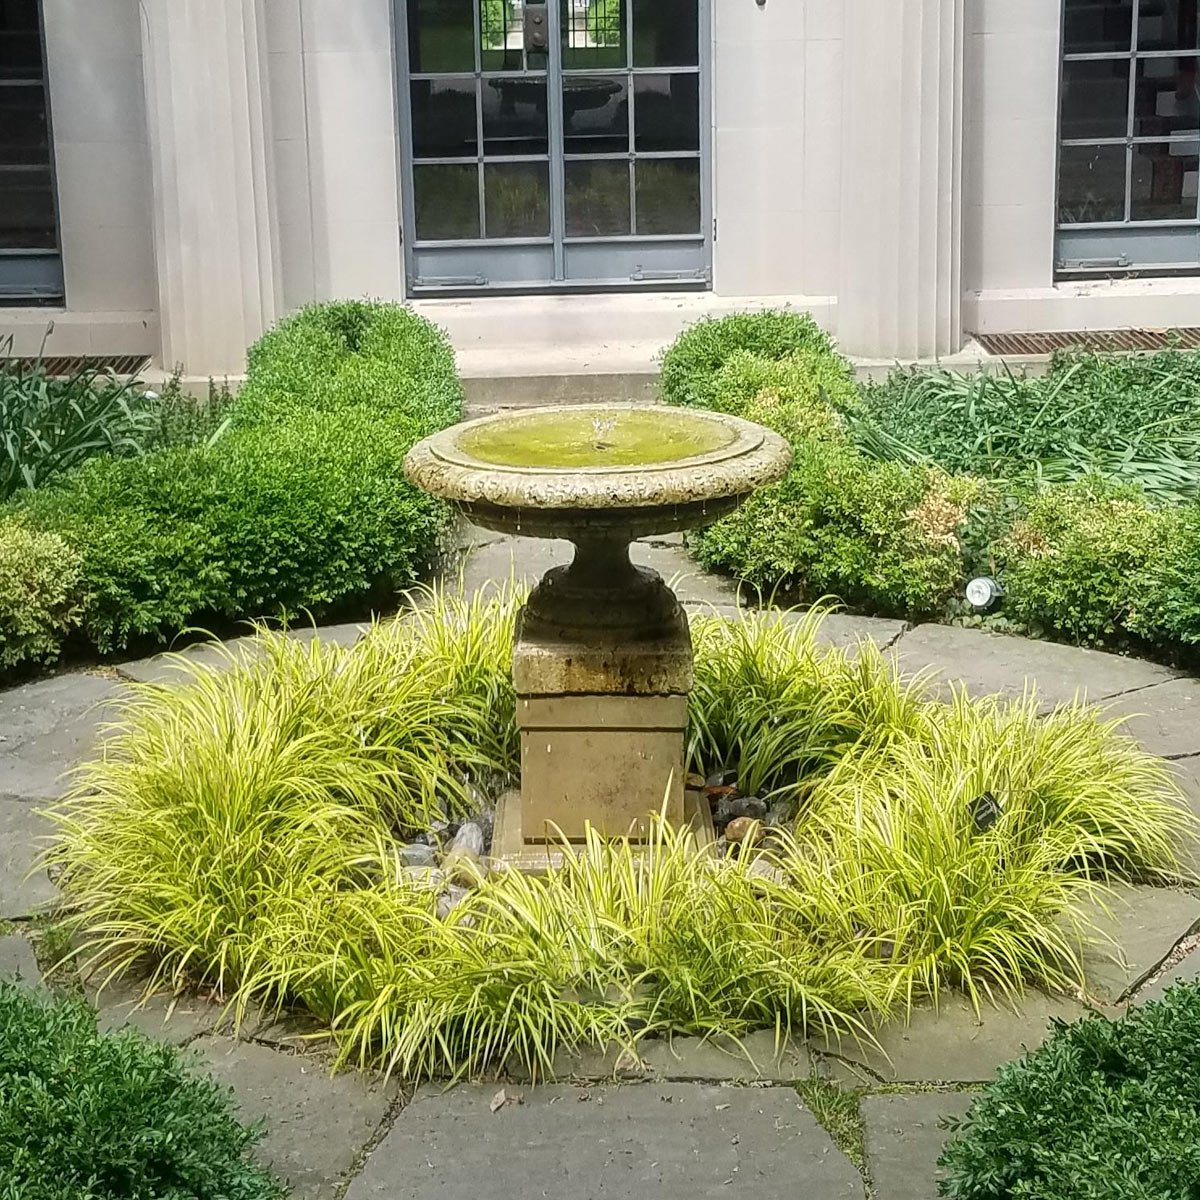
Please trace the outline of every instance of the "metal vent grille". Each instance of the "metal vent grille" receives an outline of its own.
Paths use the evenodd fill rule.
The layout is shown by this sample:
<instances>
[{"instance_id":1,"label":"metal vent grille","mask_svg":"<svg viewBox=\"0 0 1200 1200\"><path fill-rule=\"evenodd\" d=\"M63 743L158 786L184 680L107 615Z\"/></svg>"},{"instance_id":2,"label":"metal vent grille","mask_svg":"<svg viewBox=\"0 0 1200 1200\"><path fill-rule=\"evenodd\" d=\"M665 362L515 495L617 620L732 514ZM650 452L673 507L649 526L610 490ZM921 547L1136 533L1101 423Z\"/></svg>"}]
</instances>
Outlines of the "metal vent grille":
<instances>
[{"instance_id":1,"label":"metal vent grille","mask_svg":"<svg viewBox=\"0 0 1200 1200\"><path fill-rule=\"evenodd\" d=\"M0 360L0 368L12 371L30 370L39 363L46 374L54 376L69 376L85 370L109 371L120 376L136 376L151 362L148 355L116 355L104 356L82 355L78 356L48 356L40 359L29 357L8 357Z\"/></svg>"},{"instance_id":2,"label":"metal vent grille","mask_svg":"<svg viewBox=\"0 0 1200 1200\"><path fill-rule=\"evenodd\" d=\"M1165 330L1132 329L1097 331L1057 332L1038 332L1011 334L976 334L972 335L989 354L1021 356L1048 355L1056 351L1071 349L1085 349L1108 353L1200 348L1200 328L1191 327Z\"/></svg>"}]
</instances>

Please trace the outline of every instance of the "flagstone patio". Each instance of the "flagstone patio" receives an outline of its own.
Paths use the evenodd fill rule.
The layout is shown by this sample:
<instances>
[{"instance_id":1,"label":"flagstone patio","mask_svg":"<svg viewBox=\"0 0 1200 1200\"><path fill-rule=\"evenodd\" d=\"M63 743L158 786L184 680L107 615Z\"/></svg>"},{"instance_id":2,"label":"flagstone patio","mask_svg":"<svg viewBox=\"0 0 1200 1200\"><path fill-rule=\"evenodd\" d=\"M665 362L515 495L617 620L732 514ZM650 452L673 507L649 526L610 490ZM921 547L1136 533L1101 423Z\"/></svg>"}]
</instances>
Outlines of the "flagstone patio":
<instances>
[{"instance_id":1,"label":"flagstone patio","mask_svg":"<svg viewBox=\"0 0 1200 1200\"><path fill-rule=\"evenodd\" d=\"M1187 877L1171 888L1131 887L1114 894L1106 921L1116 952L1089 960L1087 998L1025 997L1018 1010L987 1006L979 1013L953 996L878 1031L876 1047L847 1040L776 1047L773 1035L754 1035L739 1047L689 1039L645 1043L642 1062L618 1051L559 1061L560 1083L534 1088L518 1078L419 1089L351 1073L330 1077L325 1043L300 1039L311 1027L302 1021L264 1017L231 1031L219 1008L191 998L175 1006L160 996L139 1009L137 986L122 981L90 996L106 1028L126 1025L194 1050L203 1066L232 1088L246 1117L265 1117L269 1133L260 1151L303 1200L504 1195L628 1197L777 1196L864 1197L869 1183L880 1200L933 1200L943 1118L963 1115L973 1086L987 1080L998 1066L1040 1043L1052 1018L1074 1019L1092 1006L1108 1012L1155 995L1176 979L1200 977L1200 954L1192 953L1200 923L1200 852L1188 847ZM1193 808L1200 814L1200 682L1152 663L965 629L834 615L822 635L844 645L866 636L892 651L906 671L930 670L979 694L1019 695L1033 683L1048 706L1082 695L1129 719L1129 729L1149 750L1171 760ZM96 671L67 674L0 692L0 974L39 987L38 917L53 909L57 892L46 874L28 874L51 828L40 810L63 792L66 774L95 750L110 706L131 680L172 681L171 660L155 658ZM467 533L461 572L450 575L471 592L511 578L533 580L570 553L565 545ZM636 557L672 578L688 606L733 613L738 599L729 582L701 574L676 538L639 545ZM858 1120L828 1133L803 1098L833 1087L853 1091ZM347 624L320 633L350 643L361 627ZM212 646L187 653L220 662Z\"/></svg>"}]
</instances>

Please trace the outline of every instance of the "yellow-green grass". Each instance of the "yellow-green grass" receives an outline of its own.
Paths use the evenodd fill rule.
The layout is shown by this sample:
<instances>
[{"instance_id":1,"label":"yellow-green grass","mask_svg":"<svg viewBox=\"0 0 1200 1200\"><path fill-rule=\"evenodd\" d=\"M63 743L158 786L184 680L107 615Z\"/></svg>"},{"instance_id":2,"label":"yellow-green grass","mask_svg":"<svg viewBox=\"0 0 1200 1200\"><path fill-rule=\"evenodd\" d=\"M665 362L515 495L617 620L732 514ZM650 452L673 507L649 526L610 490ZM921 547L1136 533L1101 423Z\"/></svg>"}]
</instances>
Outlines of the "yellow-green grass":
<instances>
[{"instance_id":1,"label":"yellow-green grass","mask_svg":"<svg viewBox=\"0 0 1200 1200\"><path fill-rule=\"evenodd\" d=\"M404 617L376 626L352 649L262 633L256 654L226 672L192 664L188 686L137 688L104 752L59 811L61 884L111 971L152 961L154 986L214 988L235 1007L302 1005L333 1026L344 1059L418 1077L514 1063L546 1075L558 1051L661 1033L866 1031L871 1020L953 985L974 997L1080 983L1081 905L1112 880L1169 872L1188 823L1168 771L1101 715L1076 705L1041 716L1035 699L935 702L867 643L850 652L819 644L820 617L696 621L697 677L690 742L695 765L737 767L745 784L790 805L795 819L763 853L720 862L660 821L648 849L594 838L544 879L497 872L441 919L434 894L401 868L398 843L438 815L466 812L473 783L512 780L518 759L510 667L515 594L470 603L431 593ZM995 824L982 828L973 801L989 791L1000 806Z\"/></svg>"}]
</instances>

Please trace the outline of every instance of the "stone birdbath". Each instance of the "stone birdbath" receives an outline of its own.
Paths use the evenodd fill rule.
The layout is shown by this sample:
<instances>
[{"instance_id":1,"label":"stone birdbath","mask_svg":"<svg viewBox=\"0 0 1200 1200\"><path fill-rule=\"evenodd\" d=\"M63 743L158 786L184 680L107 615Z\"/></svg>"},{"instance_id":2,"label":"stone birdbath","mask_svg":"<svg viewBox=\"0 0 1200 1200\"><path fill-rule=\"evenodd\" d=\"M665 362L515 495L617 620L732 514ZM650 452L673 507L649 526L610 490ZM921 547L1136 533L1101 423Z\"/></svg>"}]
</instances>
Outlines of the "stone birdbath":
<instances>
[{"instance_id":1,"label":"stone birdbath","mask_svg":"<svg viewBox=\"0 0 1200 1200\"><path fill-rule=\"evenodd\" d=\"M513 670L521 741L522 792L505 798L498 813L492 855L529 868L544 865L550 843L584 840L589 824L606 836L642 837L650 814L662 811L675 825L707 815L689 812L685 797L685 737L694 656L686 614L661 575L630 562L630 543L639 538L702 526L732 511L754 490L785 475L792 458L789 444L774 432L733 416L707 411L627 404L542 407L488 416L443 431L415 445L404 462L409 482L453 503L476 525L504 533L568 540L576 547L572 563L547 572L518 616Z\"/></svg>"}]
</instances>

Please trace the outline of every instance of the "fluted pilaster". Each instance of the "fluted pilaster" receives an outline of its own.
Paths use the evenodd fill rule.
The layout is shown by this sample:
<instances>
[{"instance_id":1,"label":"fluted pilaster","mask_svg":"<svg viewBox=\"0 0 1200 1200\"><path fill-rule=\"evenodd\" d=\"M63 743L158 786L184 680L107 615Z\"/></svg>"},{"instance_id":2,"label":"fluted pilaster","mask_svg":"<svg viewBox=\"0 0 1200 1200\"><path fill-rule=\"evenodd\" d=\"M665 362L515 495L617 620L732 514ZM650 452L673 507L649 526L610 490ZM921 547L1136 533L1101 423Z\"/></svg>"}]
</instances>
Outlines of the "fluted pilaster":
<instances>
[{"instance_id":1,"label":"fluted pilaster","mask_svg":"<svg viewBox=\"0 0 1200 1200\"><path fill-rule=\"evenodd\" d=\"M246 349L277 317L280 292L274 214L268 86L261 0L140 0L145 85L154 203L154 229L164 366L182 365L187 374L218 376L243 372Z\"/></svg>"},{"instance_id":2,"label":"fluted pilaster","mask_svg":"<svg viewBox=\"0 0 1200 1200\"><path fill-rule=\"evenodd\" d=\"M843 101L842 234L838 318L839 338L845 353L870 358L915 359L951 354L962 348L961 226L963 105L963 0L846 0Z\"/></svg>"}]
</instances>

